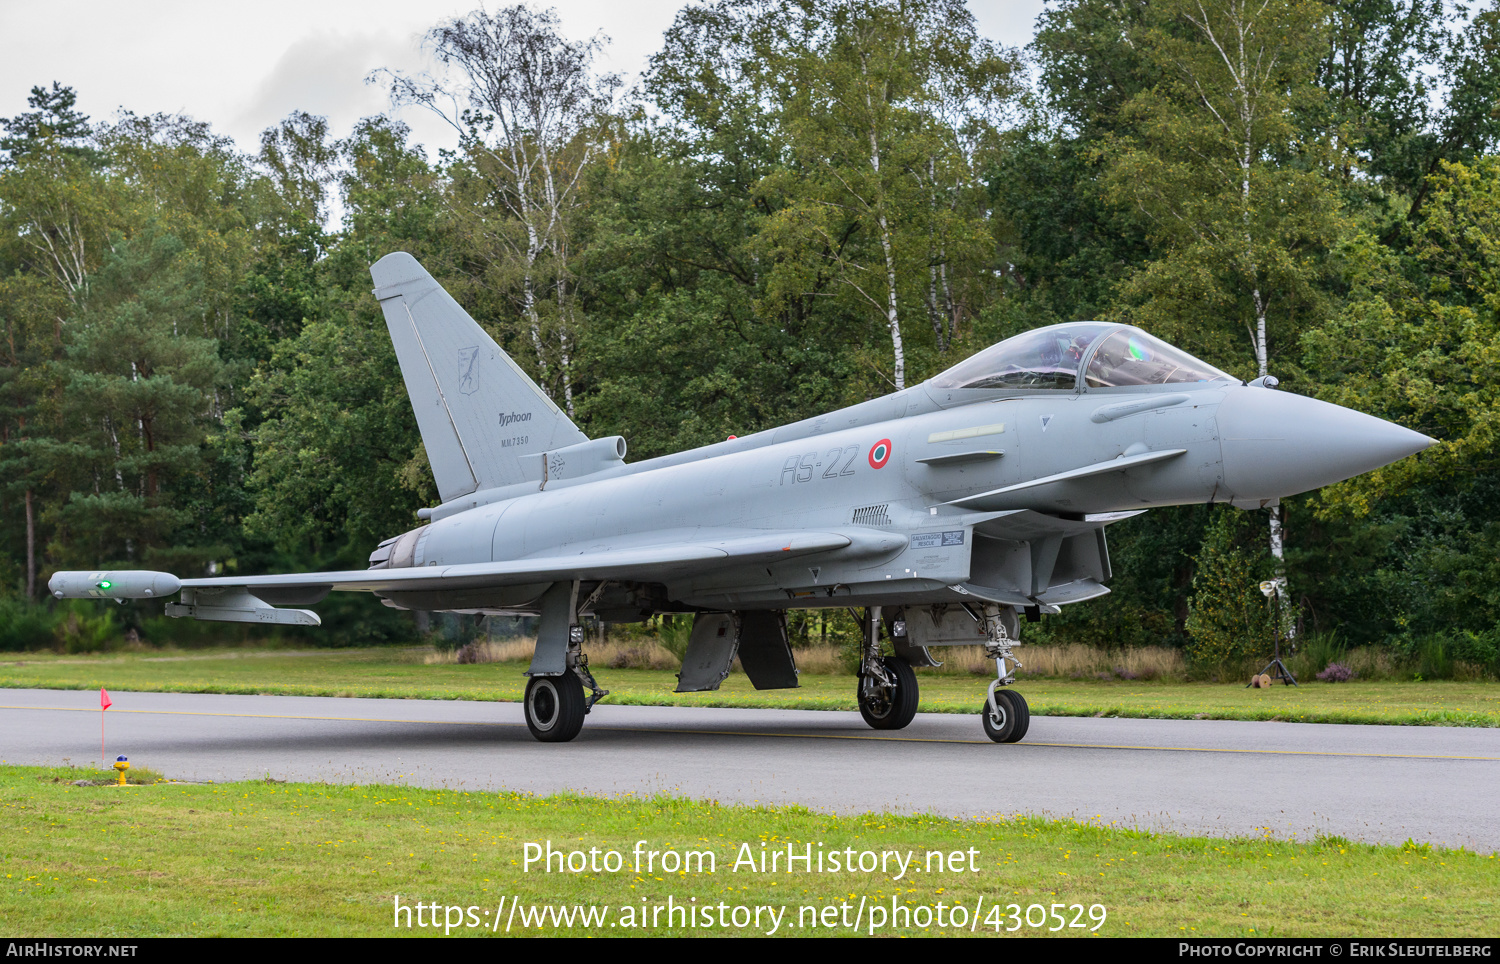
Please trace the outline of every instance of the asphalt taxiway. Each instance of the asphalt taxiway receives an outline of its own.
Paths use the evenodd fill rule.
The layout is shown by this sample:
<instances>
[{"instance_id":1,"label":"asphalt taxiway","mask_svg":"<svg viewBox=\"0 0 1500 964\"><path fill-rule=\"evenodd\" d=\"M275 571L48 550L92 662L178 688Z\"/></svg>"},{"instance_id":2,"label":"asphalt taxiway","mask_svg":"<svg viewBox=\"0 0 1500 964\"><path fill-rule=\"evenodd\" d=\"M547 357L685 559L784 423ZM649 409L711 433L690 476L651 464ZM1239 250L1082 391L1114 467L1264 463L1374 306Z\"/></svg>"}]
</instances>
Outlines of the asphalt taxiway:
<instances>
[{"instance_id":1,"label":"asphalt taxiway","mask_svg":"<svg viewBox=\"0 0 1500 964\"><path fill-rule=\"evenodd\" d=\"M1422 842L1489 852L1500 850L1500 814L1493 805L1500 778L1500 729L1035 717L1025 742L998 746L983 738L978 717L921 713L906 730L886 734L867 729L857 713L598 705L572 744L539 744L527 733L519 703L503 703L114 692L105 722L106 750L184 781L218 781L267 777L297 781L378 782L482 790L633 795L671 794L729 802L802 805L841 812L928 812L958 817L1040 813L1180 833L1309 840L1321 833L1380 843ZM13 764L100 766L98 693L60 690L0 690L0 761Z\"/></svg>"}]
</instances>

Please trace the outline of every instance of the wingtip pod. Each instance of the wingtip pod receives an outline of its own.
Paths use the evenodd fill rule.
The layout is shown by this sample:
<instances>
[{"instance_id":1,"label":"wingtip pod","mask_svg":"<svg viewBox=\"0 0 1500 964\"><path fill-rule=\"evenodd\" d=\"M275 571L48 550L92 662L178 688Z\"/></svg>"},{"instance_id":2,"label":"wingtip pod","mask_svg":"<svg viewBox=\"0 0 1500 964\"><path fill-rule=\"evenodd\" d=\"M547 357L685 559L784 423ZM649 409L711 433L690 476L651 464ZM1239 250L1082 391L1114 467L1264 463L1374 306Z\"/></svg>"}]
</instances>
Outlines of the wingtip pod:
<instances>
[{"instance_id":1,"label":"wingtip pod","mask_svg":"<svg viewBox=\"0 0 1500 964\"><path fill-rule=\"evenodd\" d=\"M99 599L158 598L176 594L182 585L178 577L168 573L148 570L117 570L113 571L59 571L52 576L47 585L55 598L95 598Z\"/></svg>"}]
</instances>

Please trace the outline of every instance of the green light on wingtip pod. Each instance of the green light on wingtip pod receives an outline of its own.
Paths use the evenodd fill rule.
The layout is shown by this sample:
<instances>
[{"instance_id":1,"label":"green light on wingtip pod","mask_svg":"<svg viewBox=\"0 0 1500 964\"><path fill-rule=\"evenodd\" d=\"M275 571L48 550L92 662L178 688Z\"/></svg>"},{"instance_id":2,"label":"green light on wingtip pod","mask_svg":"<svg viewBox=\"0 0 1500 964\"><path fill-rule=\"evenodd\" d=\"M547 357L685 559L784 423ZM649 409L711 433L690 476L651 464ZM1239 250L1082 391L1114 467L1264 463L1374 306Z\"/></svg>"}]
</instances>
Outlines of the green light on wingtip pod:
<instances>
[{"instance_id":1,"label":"green light on wingtip pod","mask_svg":"<svg viewBox=\"0 0 1500 964\"><path fill-rule=\"evenodd\" d=\"M112 583L108 580L103 580L97 584L99 589L107 590L112 587Z\"/></svg>"}]
</instances>

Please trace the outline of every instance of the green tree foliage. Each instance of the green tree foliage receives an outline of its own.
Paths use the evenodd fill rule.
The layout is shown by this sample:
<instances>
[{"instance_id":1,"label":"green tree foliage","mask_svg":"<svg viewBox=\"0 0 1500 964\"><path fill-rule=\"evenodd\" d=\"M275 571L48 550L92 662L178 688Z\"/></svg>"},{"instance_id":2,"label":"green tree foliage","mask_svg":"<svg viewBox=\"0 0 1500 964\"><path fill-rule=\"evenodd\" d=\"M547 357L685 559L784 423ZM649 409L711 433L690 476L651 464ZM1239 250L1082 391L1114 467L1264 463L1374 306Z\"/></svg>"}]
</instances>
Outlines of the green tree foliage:
<instances>
[{"instance_id":1,"label":"green tree foliage","mask_svg":"<svg viewBox=\"0 0 1500 964\"><path fill-rule=\"evenodd\" d=\"M88 280L103 259L111 235L126 228L128 202L122 185L98 168L46 141L0 174L0 222L10 261L27 274L43 280L63 296L53 317L56 341L61 344L61 329L67 312L86 301Z\"/></svg>"},{"instance_id":2,"label":"green tree foliage","mask_svg":"<svg viewBox=\"0 0 1500 964\"><path fill-rule=\"evenodd\" d=\"M997 336L1007 336L1047 324L1107 317L1115 307L1117 290L1133 268L1149 256L1148 234L1134 210L1111 202L1099 176L1102 163L1097 145L1082 138L1064 136L1035 120L1002 136L1002 148L989 170L993 215L1011 261L1005 298L989 309L998 322Z\"/></svg>"},{"instance_id":3,"label":"green tree foliage","mask_svg":"<svg viewBox=\"0 0 1500 964\"><path fill-rule=\"evenodd\" d=\"M393 102L425 106L449 123L460 135L460 156L452 171L451 213L479 290L501 293L519 315L520 328L529 339L540 385L551 394L554 382L564 410L574 416L573 356L579 332L584 326L575 273L585 172L607 152L609 110L619 78L595 73L591 64L603 41L568 42L559 35L557 14L517 4L491 14L482 8L434 27L426 39L447 75L441 78L390 75Z\"/></svg>"},{"instance_id":4,"label":"green tree foliage","mask_svg":"<svg viewBox=\"0 0 1500 964\"><path fill-rule=\"evenodd\" d=\"M383 320L376 310L333 310L327 317L309 323L298 336L278 345L270 363L249 386L249 396L268 416L254 433L256 455L252 481L257 494L257 509L246 522L252 531L276 542L287 552L314 547L335 554L347 547L352 562L381 540L415 525L414 508L434 501L411 409Z\"/></svg>"},{"instance_id":5,"label":"green tree foliage","mask_svg":"<svg viewBox=\"0 0 1500 964\"><path fill-rule=\"evenodd\" d=\"M291 227L300 222L322 224L328 213L329 190L335 180L334 168L339 159L338 147L332 143L326 118L299 111L293 113L279 124L262 132L259 159L262 166L270 175Z\"/></svg>"},{"instance_id":6,"label":"green tree foliage","mask_svg":"<svg viewBox=\"0 0 1500 964\"><path fill-rule=\"evenodd\" d=\"M950 3L760 4L725 2L680 11L642 85L658 119L629 118L610 165L590 187L590 243L582 273L594 330L584 347L590 388L579 407L592 428L626 433L634 452L657 454L794 420L877 395L951 363L940 355L957 341L969 351L972 321L996 294L1000 259L978 170L1017 81L1014 57L977 38L968 12Z\"/></svg>"},{"instance_id":7,"label":"green tree foliage","mask_svg":"<svg viewBox=\"0 0 1500 964\"><path fill-rule=\"evenodd\" d=\"M1168 0L1148 6L1132 38L1157 82L1121 107L1130 128L1117 136L1107 176L1112 196L1142 213L1158 246L1158 256L1127 280L1122 290L1134 320L1232 372L1265 374L1272 342L1291 346L1299 329L1320 311L1322 254L1340 235L1339 203L1326 169L1334 146L1314 139L1297 124L1299 116L1322 98L1311 79L1326 47L1327 10L1318 4L1285 0L1271 2Z\"/></svg>"},{"instance_id":8,"label":"green tree foliage","mask_svg":"<svg viewBox=\"0 0 1500 964\"><path fill-rule=\"evenodd\" d=\"M195 519L187 504L192 490L211 483L204 442L212 425L214 396L227 388L228 373L218 356L216 341L201 334L195 315L204 298L203 274L179 238L146 230L129 240L120 240L95 278L89 308L73 317L70 344L55 369L57 382L50 413L58 422L53 450L41 454L50 464L50 476L62 482L68 500L51 509L58 525L56 561L83 567L93 564L152 565L196 571L225 547L203 543L221 532L192 532Z\"/></svg>"},{"instance_id":9,"label":"green tree foliage","mask_svg":"<svg viewBox=\"0 0 1500 964\"><path fill-rule=\"evenodd\" d=\"M435 175L400 125L367 120L338 148L344 160L345 231L321 262L276 262L289 319L304 310L294 325L281 326L270 356L247 385L248 412L259 413L259 423L248 427L256 453L251 481L256 507L246 523L251 531L279 545L284 551L336 558L355 565L381 540L412 527L416 507L433 502L436 495L382 313L369 297L369 263L391 250L409 250L441 276L446 265L436 245L440 199Z\"/></svg>"},{"instance_id":10,"label":"green tree foliage","mask_svg":"<svg viewBox=\"0 0 1500 964\"><path fill-rule=\"evenodd\" d=\"M1324 98L1312 80L1327 43L1329 11L1319 4L1292 0L1165 0L1145 8L1133 37L1141 58L1158 81L1129 100L1120 111L1131 127L1114 135L1106 181L1115 197L1133 204L1147 220L1159 254L1120 286L1130 318L1234 373L1268 375L1273 329L1278 343L1293 344L1297 333L1323 313L1325 256L1343 230L1339 195L1329 167L1338 163L1338 144L1297 123ZM1280 509L1271 509L1269 541L1279 585L1285 571ZM1241 326L1249 338L1242 342L1234 329Z\"/></svg>"},{"instance_id":11,"label":"green tree foliage","mask_svg":"<svg viewBox=\"0 0 1500 964\"><path fill-rule=\"evenodd\" d=\"M888 384L866 369L848 350L867 341L866 325L829 306L832 280L821 274L801 296L771 305L765 296L768 276L779 258L759 241L767 221L785 201L758 186L786 160L785 136L762 103L747 72L753 69L736 5L720 4L681 10L642 85L662 119L657 123L640 114L629 121L607 168L598 169L590 186L592 235L581 272L592 318L581 352L591 390L579 400L579 411L595 435L618 431L630 440L632 454L657 455L790 421L888 390Z\"/></svg>"},{"instance_id":12,"label":"green tree foliage","mask_svg":"<svg viewBox=\"0 0 1500 964\"><path fill-rule=\"evenodd\" d=\"M1193 592L1194 567L1212 511L1208 506L1180 506L1161 509L1109 526L1107 534L1113 576L1110 594L1083 606L1072 606L1034 626L1023 626L1023 636L1029 641L1052 642L1084 641L1104 646L1185 646L1190 642L1185 625Z\"/></svg>"},{"instance_id":13,"label":"green tree foliage","mask_svg":"<svg viewBox=\"0 0 1500 964\"><path fill-rule=\"evenodd\" d=\"M1344 252L1352 292L1341 315L1303 338L1307 364L1323 381L1325 399L1399 421L1440 440L1441 444L1427 452L1325 490L1326 509L1365 516L1380 499L1401 494L1416 485L1465 480L1495 471L1500 411L1500 158L1491 156L1473 165L1447 164L1432 179L1432 196L1409 258L1403 258L1366 233L1351 240Z\"/></svg>"},{"instance_id":14,"label":"green tree foliage","mask_svg":"<svg viewBox=\"0 0 1500 964\"><path fill-rule=\"evenodd\" d=\"M1421 138L1430 124L1435 92L1428 68L1440 62L1451 38L1447 28L1457 14L1448 12L1441 0L1346 0L1330 4L1330 46L1319 68L1318 86L1328 94L1323 103L1315 106L1318 126L1337 132L1347 145L1348 157L1343 172L1347 188L1356 193L1369 191L1385 202L1401 197L1400 191L1383 192L1378 179L1393 178L1413 186L1403 172L1409 167L1414 138Z\"/></svg>"},{"instance_id":15,"label":"green tree foliage","mask_svg":"<svg viewBox=\"0 0 1500 964\"><path fill-rule=\"evenodd\" d=\"M1469 163L1500 145L1500 113L1494 109L1500 98L1500 5L1493 2L1473 13L1461 6L1449 10L1411 0L1411 6L1371 4L1372 22L1364 35L1384 45L1378 56L1353 58L1364 70L1352 70L1355 95L1343 100L1361 110L1354 114L1353 139L1368 157L1366 168L1392 188L1406 210L1407 223L1419 224L1435 176L1447 162ZM1386 63L1393 56L1401 56L1400 63Z\"/></svg>"},{"instance_id":16,"label":"green tree foliage","mask_svg":"<svg viewBox=\"0 0 1500 964\"><path fill-rule=\"evenodd\" d=\"M1225 506L1217 509L1197 556L1190 609L1184 626L1192 639L1187 651L1193 661L1206 666L1228 666L1243 660L1271 654L1275 622L1271 601L1259 590L1259 583L1272 577L1269 561L1256 545L1257 520L1251 514Z\"/></svg>"},{"instance_id":17,"label":"green tree foliage","mask_svg":"<svg viewBox=\"0 0 1500 964\"><path fill-rule=\"evenodd\" d=\"M657 455L778 424L838 405L857 366L837 346L857 336L847 319L817 312L810 298L773 315L758 309L765 276L754 244L769 202L753 195L760 159L744 153L720 156L710 144L689 142L669 132L645 130L621 141L611 170L591 187L594 232L580 271L593 320L580 347L590 391L579 399L579 412L595 434L624 433L634 454Z\"/></svg>"},{"instance_id":18,"label":"green tree foliage","mask_svg":"<svg viewBox=\"0 0 1500 964\"><path fill-rule=\"evenodd\" d=\"M36 596L39 494L46 484L45 470L32 456L32 444L39 431L38 403L46 381L46 364L55 351L51 320L61 309L56 294L37 278L18 273L0 279L0 323L4 339L0 357L0 490L7 506L19 506L21 511L6 513L5 543L19 548L14 557L0 559L0 598L16 590L28 599Z\"/></svg>"},{"instance_id":19,"label":"green tree foliage","mask_svg":"<svg viewBox=\"0 0 1500 964\"><path fill-rule=\"evenodd\" d=\"M1116 3L1112 0L1065 0L1042 11L1029 55L1038 68L1037 88L1027 103L1023 122L1002 134L1000 149L987 172L993 209L1013 267L1008 275L1012 286L996 312L1000 334L1010 335L1039 325L1106 316L1113 309L1117 285L1151 254L1145 228L1135 208L1113 201L1103 181L1105 146L1116 131L1129 127L1121 110L1132 98L1156 83L1132 38L1139 32L1144 5Z\"/></svg>"},{"instance_id":20,"label":"green tree foliage","mask_svg":"<svg viewBox=\"0 0 1500 964\"><path fill-rule=\"evenodd\" d=\"M25 501L28 593L37 588L38 543L46 543L47 565L154 562L192 572L224 552L236 516L223 510L238 489L236 471L209 442L229 399L230 375L218 358L218 341L233 331L227 307L237 265L248 249L233 185L243 173L205 127L173 118L123 116L117 123L95 129L83 148L47 134L0 174L0 218L7 229L0 248L12 273L0 283L15 377L7 380L13 423L5 426L10 442L0 456L9 490Z\"/></svg>"},{"instance_id":21,"label":"green tree foliage","mask_svg":"<svg viewBox=\"0 0 1500 964\"><path fill-rule=\"evenodd\" d=\"M93 132L88 117L76 111L76 91L54 81L50 89L39 86L32 88L28 97L30 110L0 122L5 129L5 136L0 138L0 167L12 165L39 150L59 151L86 162L97 163L101 158L91 142Z\"/></svg>"},{"instance_id":22,"label":"green tree foliage","mask_svg":"<svg viewBox=\"0 0 1500 964\"><path fill-rule=\"evenodd\" d=\"M871 313L880 320L891 342L891 384L906 387L907 352L903 330L924 314L940 354L957 333L960 317L989 291L975 290L976 270L993 262L994 243L976 170L979 150L990 147L1001 111L1016 94L1017 58L978 37L972 17L958 2L908 2L895 3L785 4L748 23L746 34L758 67L757 86L778 105L778 120L794 160L763 179L759 190L786 199L764 231L765 243L780 254L766 294L771 303L801 296L821 273L831 276L848 309Z\"/></svg>"}]
</instances>

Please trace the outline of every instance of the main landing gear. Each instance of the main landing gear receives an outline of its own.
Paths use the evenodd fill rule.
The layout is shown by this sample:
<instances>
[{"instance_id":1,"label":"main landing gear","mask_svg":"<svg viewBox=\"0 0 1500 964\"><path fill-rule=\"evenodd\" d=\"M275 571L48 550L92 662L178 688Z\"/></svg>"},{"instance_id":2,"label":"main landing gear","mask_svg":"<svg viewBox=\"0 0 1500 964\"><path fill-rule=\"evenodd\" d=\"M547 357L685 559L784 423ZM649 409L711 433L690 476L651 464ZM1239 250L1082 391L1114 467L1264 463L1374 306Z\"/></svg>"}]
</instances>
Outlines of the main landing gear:
<instances>
[{"instance_id":1,"label":"main landing gear","mask_svg":"<svg viewBox=\"0 0 1500 964\"><path fill-rule=\"evenodd\" d=\"M559 676L533 676L528 682L524 701L525 719L532 736L541 742L569 742L578 735L592 706L609 693L600 688L589 670L587 656L581 652L582 627L572 627L578 640L570 645L567 656L568 671ZM583 693L586 685L592 693L589 697Z\"/></svg>"},{"instance_id":2,"label":"main landing gear","mask_svg":"<svg viewBox=\"0 0 1500 964\"><path fill-rule=\"evenodd\" d=\"M582 729L584 718L598 701L609 693L596 683L589 669L587 656L582 652L584 632L577 615L594 603L606 584L602 582L580 606L578 599L579 583L556 583L543 594L537 645L531 666L524 701L524 712L527 725L533 737L542 742L566 742L575 738ZM584 686L591 691L591 696L584 696Z\"/></svg>"},{"instance_id":3,"label":"main landing gear","mask_svg":"<svg viewBox=\"0 0 1500 964\"><path fill-rule=\"evenodd\" d=\"M586 712L583 686L576 676L570 674L554 677L532 677L528 683L525 695L525 716L528 728L536 739L543 742L567 742L576 737L581 730Z\"/></svg>"},{"instance_id":4,"label":"main landing gear","mask_svg":"<svg viewBox=\"0 0 1500 964\"><path fill-rule=\"evenodd\" d=\"M860 666L857 691L858 704L862 717L871 728L882 730L902 729L911 723L917 711L919 696L919 687L915 673L909 662L900 656L880 656L880 607L870 607L865 618L865 644Z\"/></svg>"},{"instance_id":5,"label":"main landing gear","mask_svg":"<svg viewBox=\"0 0 1500 964\"><path fill-rule=\"evenodd\" d=\"M1024 737L1029 727L1029 708L1024 698L1013 690L1000 689L1014 683L1014 671L1023 665L1014 657L1011 647L1013 642L1002 619L1000 607L989 603L985 608L986 634L986 656L996 660L997 679L990 684L986 701L981 711L983 728L987 737L996 743L1016 743Z\"/></svg>"},{"instance_id":6,"label":"main landing gear","mask_svg":"<svg viewBox=\"0 0 1500 964\"><path fill-rule=\"evenodd\" d=\"M867 724L874 729L891 730L905 728L914 718L918 705L918 682L914 671L908 662L900 657L891 656L878 658L870 662L859 678L858 703L861 715Z\"/></svg>"}]
</instances>

